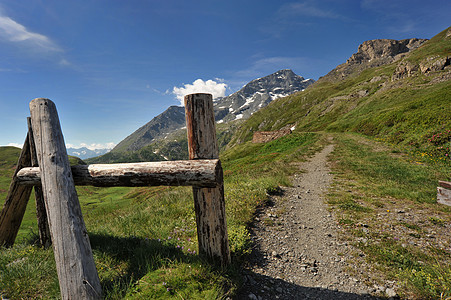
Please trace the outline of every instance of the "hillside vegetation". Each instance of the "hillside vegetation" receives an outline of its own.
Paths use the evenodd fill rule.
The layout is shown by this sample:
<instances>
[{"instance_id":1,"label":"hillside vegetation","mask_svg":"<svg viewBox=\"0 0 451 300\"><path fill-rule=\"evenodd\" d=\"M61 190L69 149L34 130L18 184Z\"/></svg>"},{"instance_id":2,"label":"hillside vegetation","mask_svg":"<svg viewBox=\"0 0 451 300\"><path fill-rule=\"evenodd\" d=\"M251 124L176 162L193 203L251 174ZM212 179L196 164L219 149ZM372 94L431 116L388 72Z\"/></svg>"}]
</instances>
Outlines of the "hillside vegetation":
<instances>
[{"instance_id":1,"label":"hillside vegetation","mask_svg":"<svg viewBox=\"0 0 451 300\"><path fill-rule=\"evenodd\" d=\"M433 151L444 159L448 148L451 124L451 86L450 81L451 77L449 63L451 52L451 38L450 31L448 28L418 48L389 64L352 73L342 79L337 79L333 71L302 92L274 101L269 105L256 113L242 126L232 140L231 146L251 140L253 131L262 130L277 130L286 126L296 126L296 131L358 132L369 136L381 138L389 142L409 147L420 153ZM438 64L443 61L441 68L428 67Z\"/></svg>"},{"instance_id":2,"label":"hillside vegetation","mask_svg":"<svg viewBox=\"0 0 451 300\"><path fill-rule=\"evenodd\" d=\"M361 67L341 78L333 71L302 92L272 102L239 126L233 136L234 129L225 127L218 135L224 148L220 156L224 170L226 208L229 238L233 263L227 270L218 268L198 255L194 210L191 189L185 187L111 188L77 187L78 192L105 298L110 299L217 299L232 297L241 284L240 265L252 249L248 229L258 208L267 204L268 194L277 193L280 186L291 185L290 176L298 171L298 164L326 144L332 136L335 149L330 158L335 181L326 198L342 229L341 238L363 252L364 256L346 257L350 271L365 277L369 285L390 280L395 282L400 296L406 299L448 299L451 295L451 247L450 242L451 208L435 203L435 188L438 180L451 180L451 102L449 57L451 53L449 28L410 53L399 56L390 63L368 68ZM52 299L60 296L52 249L40 248L36 241L36 224L32 198L16 243L12 248L0 248L0 294L10 299ZM20 149L0 146L0 197L5 197ZM265 144L250 143L254 131L279 129L287 126L297 126L292 134ZM359 270L358 259L365 259L372 267L367 270ZM154 155L158 148L149 148L148 153ZM182 152L175 151L174 157Z\"/></svg>"},{"instance_id":3,"label":"hillside vegetation","mask_svg":"<svg viewBox=\"0 0 451 300\"><path fill-rule=\"evenodd\" d=\"M163 139L156 140L136 151L113 151L97 157L91 158L84 160L88 163L114 163L137 162L173 160L181 160L188 159L188 145L186 129L179 129L170 133ZM219 149L221 152L226 148L238 126L243 122L240 120L217 124L216 129L216 133Z\"/></svg>"},{"instance_id":4,"label":"hillside vegetation","mask_svg":"<svg viewBox=\"0 0 451 300\"><path fill-rule=\"evenodd\" d=\"M250 243L247 225L251 222L255 209L266 202L268 192L276 191L279 185L289 185L289 176L296 170L289 162L301 160L320 146L321 135L310 133L292 135L271 143L236 147L222 157L225 176L225 195L229 240L234 264L226 270L218 269L198 255L195 219L191 189L186 187L172 188L165 187L131 188L120 187L112 188L77 187L84 218L89 234L103 290L107 299L165 299L179 296L185 299L216 299L226 295L233 295L239 285L240 280L238 269L241 259L249 252ZM41 249L37 243L37 230L33 202L31 198L16 244L11 249L2 249L0 253L0 292L11 299L32 298L58 298L59 290L52 250ZM9 184L15 162L20 151L16 148L11 149L0 147L0 157L6 157L9 151L13 151L6 167L3 189Z\"/></svg>"}]
</instances>

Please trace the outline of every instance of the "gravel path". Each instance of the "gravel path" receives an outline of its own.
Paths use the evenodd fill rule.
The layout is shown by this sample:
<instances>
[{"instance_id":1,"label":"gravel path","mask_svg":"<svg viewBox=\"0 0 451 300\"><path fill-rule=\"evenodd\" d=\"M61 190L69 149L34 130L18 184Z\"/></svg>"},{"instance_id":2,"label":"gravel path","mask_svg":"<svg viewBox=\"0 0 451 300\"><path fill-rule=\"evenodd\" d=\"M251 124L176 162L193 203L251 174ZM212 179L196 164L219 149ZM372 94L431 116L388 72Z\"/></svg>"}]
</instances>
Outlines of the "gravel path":
<instances>
[{"instance_id":1,"label":"gravel path","mask_svg":"<svg viewBox=\"0 0 451 300\"><path fill-rule=\"evenodd\" d=\"M338 239L338 226L334 216L328 211L328 207L324 200L324 196L327 191L332 180L332 176L327 165L327 155L331 153L334 147L331 143L308 161L300 165L301 172L293 177L293 187L284 187L280 196L271 196L270 204L259 212L251 229L251 235L255 246L243 273L244 285L236 299L378 299L368 294L372 291L358 279L350 276L345 271L347 264L346 260L351 258L351 252L357 251Z\"/></svg>"}]
</instances>

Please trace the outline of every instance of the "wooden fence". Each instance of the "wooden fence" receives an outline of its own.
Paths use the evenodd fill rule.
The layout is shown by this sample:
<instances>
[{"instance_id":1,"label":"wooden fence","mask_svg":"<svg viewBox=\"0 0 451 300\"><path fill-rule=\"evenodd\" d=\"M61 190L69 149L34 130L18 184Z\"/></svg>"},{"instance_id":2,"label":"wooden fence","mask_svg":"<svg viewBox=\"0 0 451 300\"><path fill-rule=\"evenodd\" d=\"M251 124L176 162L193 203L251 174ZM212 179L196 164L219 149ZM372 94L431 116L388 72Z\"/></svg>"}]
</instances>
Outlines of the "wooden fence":
<instances>
[{"instance_id":1,"label":"wooden fence","mask_svg":"<svg viewBox=\"0 0 451 300\"><path fill-rule=\"evenodd\" d=\"M216 137L212 97L208 94L193 94L185 96L185 108L190 161L173 161L107 165L103 164L70 167L66 149L55 104L50 99L38 98L30 101L30 112L31 116L28 120L28 132L0 217L0 245L11 246L15 241L33 186L35 190L39 233L41 243L44 247L53 246L62 299L98 299L102 297L102 292L78 198L74 185L115 186L147 186L166 185L173 186L186 185L193 186L193 190L199 248L199 253L224 266L230 264L230 255L225 214L223 176Z\"/></svg>"}]
</instances>

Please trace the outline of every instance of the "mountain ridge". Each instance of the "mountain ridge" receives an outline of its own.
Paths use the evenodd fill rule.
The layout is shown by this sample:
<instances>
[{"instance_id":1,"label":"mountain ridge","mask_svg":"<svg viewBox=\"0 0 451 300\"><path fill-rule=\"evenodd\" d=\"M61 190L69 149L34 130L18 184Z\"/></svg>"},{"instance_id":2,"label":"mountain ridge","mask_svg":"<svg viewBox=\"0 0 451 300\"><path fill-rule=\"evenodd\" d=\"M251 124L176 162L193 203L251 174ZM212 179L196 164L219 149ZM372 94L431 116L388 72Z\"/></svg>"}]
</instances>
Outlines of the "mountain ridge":
<instances>
[{"instance_id":1,"label":"mountain ridge","mask_svg":"<svg viewBox=\"0 0 451 300\"><path fill-rule=\"evenodd\" d=\"M337 66L324 76L320 77L317 81L330 81L341 80L354 73L359 73L366 69L385 65L401 59L411 51L420 47L427 39L410 38L412 39L395 40L389 39L379 39L366 41L359 45L357 52L351 55L346 61L346 62Z\"/></svg>"},{"instance_id":2,"label":"mountain ridge","mask_svg":"<svg viewBox=\"0 0 451 300\"><path fill-rule=\"evenodd\" d=\"M280 129L287 125L296 126L296 131L352 131L371 136L381 136L397 144L416 145L421 148L429 145L426 137L442 131L441 126L451 127L450 83L451 73L450 61L451 53L451 40L450 27L429 40L407 39L401 41L413 41L411 49L407 52L384 52L391 54L374 57L373 61L358 63L355 58L360 55L353 55L354 59L349 59L322 77L305 91L272 102L266 107L252 115L247 121L243 123L233 137L229 147L252 140L253 132L261 130L267 131ZM410 72L403 71L408 64ZM366 47L359 47L358 53ZM384 40L391 44L392 40Z\"/></svg>"},{"instance_id":3,"label":"mountain ridge","mask_svg":"<svg viewBox=\"0 0 451 300\"><path fill-rule=\"evenodd\" d=\"M270 103L272 101L281 97L303 90L313 83L314 79L306 79L294 73L292 70L284 69L263 77L255 79L250 82L238 91L228 96L220 98L214 100L215 121L220 123L249 118L254 112ZM184 107L178 106L170 106L167 110L155 117L150 121L128 136L114 147L111 152L115 153L127 151L137 151L157 140L162 140L171 133L185 126L185 115Z\"/></svg>"},{"instance_id":4,"label":"mountain ridge","mask_svg":"<svg viewBox=\"0 0 451 300\"><path fill-rule=\"evenodd\" d=\"M251 81L238 91L226 97L220 99L214 102L215 118L217 122L226 122L238 119L246 119L260 108L264 107L274 100L303 90L315 82L313 79L307 79L296 74L291 69L283 69L271 74Z\"/></svg>"},{"instance_id":5,"label":"mountain ridge","mask_svg":"<svg viewBox=\"0 0 451 300\"><path fill-rule=\"evenodd\" d=\"M75 148L70 147L68 148L67 149L67 154L72 156L76 156L80 158L81 159L86 159L94 157L108 153L111 149L94 149L92 150L85 147Z\"/></svg>"},{"instance_id":6,"label":"mountain ridge","mask_svg":"<svg viewBox=\"0 0 451 300\"><path fill-rule=\"evenodd\" d=\"M184 126L185 122L185 116L184 107L176 106L170 106L170 107L147 123L128 136L114 147L111 152L132 151L136 151L153 142L155 139L164 138L167 134Z\"/></svg>"}]
</instances>

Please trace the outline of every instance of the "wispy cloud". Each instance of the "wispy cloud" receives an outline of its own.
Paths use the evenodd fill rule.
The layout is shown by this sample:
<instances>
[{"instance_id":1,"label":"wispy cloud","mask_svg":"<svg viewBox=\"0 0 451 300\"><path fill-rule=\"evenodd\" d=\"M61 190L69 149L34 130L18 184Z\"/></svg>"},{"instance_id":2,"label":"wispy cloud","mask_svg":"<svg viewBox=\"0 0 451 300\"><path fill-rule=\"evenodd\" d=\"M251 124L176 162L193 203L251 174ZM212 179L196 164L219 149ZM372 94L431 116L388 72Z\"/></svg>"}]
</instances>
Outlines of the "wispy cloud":
<instances>
[{"instance_id":1,"label":"wispy cloud","mask_svg":"<svg viewBox=\"0 0 451 300\"><path fill-rule=\"evenodd\" d=\"M14 143L10 143L8 144L7 145L7 146L11 146L19 148L22 148L23 146L23 144Z\"/></svg>"},{"instance_id":2,"label":"wispy cloud","mask_svg":"<svg viewBox=\"0 0 451 300\"><path fill-rule=\"evenodd\" d=\"M321 8L317 6L315 2L307 1L301 2L289 3L282 5L278 12L278 17L287 17L302 16L318 18L332 19L343 20L347 20L347 17L341 15L333 11L326 9Z\"/></svg>"},{"instance_id":3,"label":"wispy cloud","mask_svg":"<svg viewBox=\"0 0 451 300\"><path fill-rule=\"evenodd\" d=\"M64 50L61 46L46 35L28 29L27 27L6 15L0 7L0 42L15 46L19 48L21 53L25 53L29 55L52 60L59 65L64 67L71 66L71 64L67 59L63 57Z\"/></svg>"},{"instance_id":4,"label":"wispy cloud","mask_svg":"<svg viewBox=\"0 0 451 300\"><path fill-rule=\"evenodd\" d=\"M286 34L296 28L300 31L315 31L317 26L323 25L324 21L350 23L355 22L351 18L343 14L339 13L341 7L335 3L328 1L330 5L325 5L325 2L321 1L316 1L307 0L303 1L291 2L283 4L275 11L272 20L260 27L261 31L267 34L269 38L292 38Z\"/></svg>"},{"instance_id":5,"label":"wispy cloud","mask_svg":"<svg viewBox=\"0 0 451 300\"><path fill-rule=\"evenodd\" d=\"M71 63L67 60L65 58L61 58L59 62L59 65L64 66L71 66Z\"/></svg>"},{"instance_id":6,"label":"wispy cloud","mask_svg":"<svg viewBox=\"0 0 451 300\"><path fill-rule=\"evenodd\" d=\"M172 92L180 102L183 107L184 104L184 96L189 94L196 93L211 93L214 98L220 97L224 97L228 85L224 83L222 79L215 78L216 81L210 80L205 81L201 79L197 79L191 84L185 84L181 87L174 87Z\"/></svg>"},{"instance_id":7,"label":"wispy cloud","mask_svg":"<svg viewBox=\"0 0 451 300\"><path fill-rule=\"evenodd\" d=\"M62 49L54 42L51 39L44 35L30 31L23 25L15 21L9 17L4 15L0 13L0 38L5 41L15 43L21 44L25 44L36 47L41 51L52 52L62 52Z\"/></svg>"}]
</instances>

